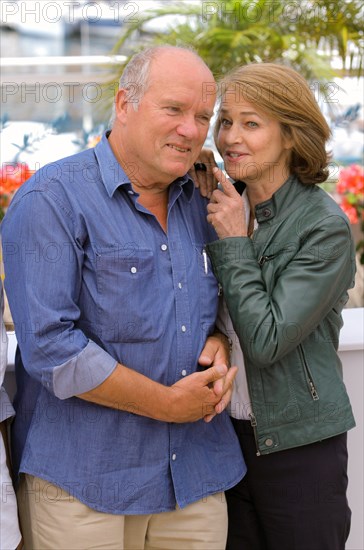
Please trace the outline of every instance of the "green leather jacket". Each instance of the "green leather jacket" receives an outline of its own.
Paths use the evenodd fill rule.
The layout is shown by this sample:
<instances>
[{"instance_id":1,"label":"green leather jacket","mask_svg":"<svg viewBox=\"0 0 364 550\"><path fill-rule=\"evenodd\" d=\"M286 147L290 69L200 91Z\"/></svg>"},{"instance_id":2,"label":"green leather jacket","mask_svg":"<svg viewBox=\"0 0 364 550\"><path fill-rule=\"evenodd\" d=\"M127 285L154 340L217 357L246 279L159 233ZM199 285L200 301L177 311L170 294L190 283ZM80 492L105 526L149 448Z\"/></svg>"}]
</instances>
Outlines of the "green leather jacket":
<instances>
[{"instance_id":1,"label":"green leather jacket","mask_svg":"<svg viewBox=\"0 0 364 550\"><path fill-rule=\"evenodd\" d=\"M355 271L355 251L347 218L327 193L317 186L304 186L294 177L290 177L280 189L267 201L258 205L255 212L259 226L251 239L247 237L226 238L209 244L207 248L216 277L221 285L234 327L243 351L252 409L251 420L256 436L257 454L265 454L314 442L342 433L355 426L351 405L343 381L342 366L337 353L339 334L342 323L341 312L347 300L347 289L353 286Z\"/></svg>"}]
</instances>

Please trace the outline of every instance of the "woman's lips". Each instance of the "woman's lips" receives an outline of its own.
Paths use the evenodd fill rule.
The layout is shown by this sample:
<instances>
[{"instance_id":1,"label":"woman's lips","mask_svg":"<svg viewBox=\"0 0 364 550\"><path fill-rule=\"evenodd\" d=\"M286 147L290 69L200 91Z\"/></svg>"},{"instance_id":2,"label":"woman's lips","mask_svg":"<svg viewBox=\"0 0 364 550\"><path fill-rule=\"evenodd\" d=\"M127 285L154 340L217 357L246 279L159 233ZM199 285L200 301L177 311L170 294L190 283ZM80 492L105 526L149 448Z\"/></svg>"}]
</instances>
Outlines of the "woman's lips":
<instances>
[{"instance_id":1,"label":"woman's lips","mask_svg":"<svg viewBox=\"0 0 364 550\"><path fill-rule=\"evenodd\" d=\"M244 158L248 156L248 154L243 152L230 151L226 151L223 158L230 162L234 162L232 163L238 162Z\"/></svg>"}]
</instances>

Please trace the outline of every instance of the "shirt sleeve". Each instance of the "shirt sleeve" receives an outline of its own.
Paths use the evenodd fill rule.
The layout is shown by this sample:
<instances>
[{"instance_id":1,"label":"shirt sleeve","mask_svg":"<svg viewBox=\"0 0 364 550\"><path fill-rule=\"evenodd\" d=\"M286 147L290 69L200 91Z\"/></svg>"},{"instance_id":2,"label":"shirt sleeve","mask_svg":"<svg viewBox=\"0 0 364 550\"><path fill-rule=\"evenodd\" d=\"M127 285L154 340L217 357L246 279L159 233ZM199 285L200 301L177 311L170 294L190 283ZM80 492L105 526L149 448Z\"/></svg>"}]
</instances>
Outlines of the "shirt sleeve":
<instances>
[{"instance_id":1,"label":"shirt sleeve","mask_svg":"<svg viewBox=\"0 0 364 550\"><path fill-rule=\"evenodd\" d=\"M28 373L58 397L64 399L90 390L102 383L116 367L117 361L98 345L89 339L77 326L80 313L78 298L82 282L83 250L77 226L70 207L62 203L53 191L36 189L28 192L14 199L2 223L2 237L5 272L5 286L14 322L17 339L24 365Z\"/></svg>"}]
</instances>

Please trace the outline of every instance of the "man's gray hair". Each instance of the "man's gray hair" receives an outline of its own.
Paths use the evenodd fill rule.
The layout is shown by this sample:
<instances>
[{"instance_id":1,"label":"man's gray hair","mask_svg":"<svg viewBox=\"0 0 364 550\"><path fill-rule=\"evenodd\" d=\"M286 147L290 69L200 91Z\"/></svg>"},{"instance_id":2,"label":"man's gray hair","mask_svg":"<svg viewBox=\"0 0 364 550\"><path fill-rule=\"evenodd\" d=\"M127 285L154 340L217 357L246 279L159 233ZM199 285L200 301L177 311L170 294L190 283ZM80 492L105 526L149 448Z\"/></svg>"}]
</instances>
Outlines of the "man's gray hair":
<instances>
[{"instance_id":1,"label":"man's gray hair","mask_svg":"<svg viewBox=\"0 0 364 550\"><path fill-rule=\"evenodd\" d=\"M119 81L119 89L126 89L126 100L131 103L136 112L138 109L139 103L147 89L151 62L161 51L170 49L182 51L184 50L194 54L203 64L204 62L192 48L188 47L180 47L169 45L161 45L147 48L138 53L133 55L125 67ZM116 112L114 103L110 120L109 127L111 128L115 120Z\"/></svg>"}]
</instances>

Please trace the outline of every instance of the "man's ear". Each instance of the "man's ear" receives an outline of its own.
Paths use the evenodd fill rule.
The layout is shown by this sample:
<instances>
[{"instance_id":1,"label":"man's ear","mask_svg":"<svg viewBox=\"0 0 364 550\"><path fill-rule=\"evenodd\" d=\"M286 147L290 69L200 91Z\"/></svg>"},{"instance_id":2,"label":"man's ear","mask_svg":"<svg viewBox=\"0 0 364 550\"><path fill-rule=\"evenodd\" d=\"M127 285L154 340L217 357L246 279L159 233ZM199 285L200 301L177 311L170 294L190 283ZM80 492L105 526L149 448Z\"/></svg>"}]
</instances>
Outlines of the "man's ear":
<instances>
[{"instance_id":1,"label":"man's ear","mask_svg":"<svg viewBox=\"0 0 364 550\"><path fill-rule=\"evenodd\" d=\"M127 96L127 91L124 89L119 89L116 95L115 100L115 111L116 117L120 122L124 121L127 114L128 105Z\"/></svg>"}]
</instances>

